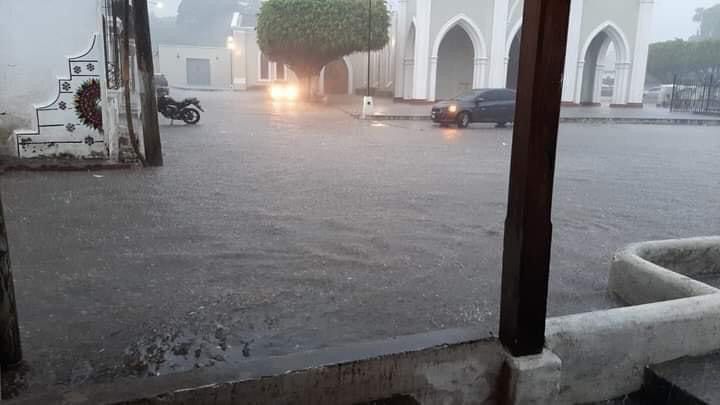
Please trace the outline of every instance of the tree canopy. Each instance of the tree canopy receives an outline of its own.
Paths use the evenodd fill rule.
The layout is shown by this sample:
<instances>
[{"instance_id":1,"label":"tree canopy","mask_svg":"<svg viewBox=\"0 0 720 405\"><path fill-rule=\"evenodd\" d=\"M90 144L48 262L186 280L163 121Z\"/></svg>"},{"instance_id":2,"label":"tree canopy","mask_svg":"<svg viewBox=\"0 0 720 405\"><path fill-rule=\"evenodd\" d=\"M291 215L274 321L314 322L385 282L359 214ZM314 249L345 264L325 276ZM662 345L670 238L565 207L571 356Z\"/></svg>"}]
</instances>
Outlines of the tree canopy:
<instances>
[{"instance_id":1,"label":"tree canopy","mask_svg":"<svg viewBox=\"0 0 720 405\"><path fill-rule=\"evenodd\" d=\"M692 20L700 24L697 36L695 36L691 39L698 40L704 40L711 39L720 40L720 4L715 4L717 5L707 8L698 8Z\"/></svg>"},{"instance_id":2,"label":"tree canopy","mask_svg":"<svg viewBox=\"0 0 720 405\"><path fill-rule=\"evenodd\" d=\"M720 40L688 41L677 39L669 41L652 44L649 49L648 68L648 73L664 83L671 83L675 74L694 76L698 78L702 78L712 73L720 74Z\"/></svg>"},{"instance_id":3,"label":"tree canopy","mask_svg":"<svg viewBox=\"0 0 720 405\"><path fill-rule=\"evenodd\" d=\"M362 0L267 0L262 4L257 25L257 36L260 49L270 60L287 65L303 80L319 74L325 65L344 56L368 49L369 18L368 1ZM385 0L372 0L372 31L370 41L370 50L379 50L384 48L389 39L388 29L390 22L389 12Z\"/></svg>"}]
</instances>

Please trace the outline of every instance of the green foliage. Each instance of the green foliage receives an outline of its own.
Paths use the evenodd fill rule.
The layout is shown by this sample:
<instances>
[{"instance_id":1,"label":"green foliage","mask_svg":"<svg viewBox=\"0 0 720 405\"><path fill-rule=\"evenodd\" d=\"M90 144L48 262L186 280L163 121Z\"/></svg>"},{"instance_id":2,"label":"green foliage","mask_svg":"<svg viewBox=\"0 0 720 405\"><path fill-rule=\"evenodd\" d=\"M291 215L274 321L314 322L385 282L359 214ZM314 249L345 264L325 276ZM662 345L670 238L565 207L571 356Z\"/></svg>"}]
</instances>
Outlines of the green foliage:
<instances>
[{"instance_id":1,"label":"green foliage","mask_svg":"<svg viewBox=\"0 0 720 405\"><path fill-rule=\"evenodd\" d=\"M689 75L694 75L701 78L710 73L717 72L720 65L720 40L686 41L677 38L676 40L657 43L650 45L648 64L648 73L665 83L672 83L674 74Z\"/></svg>"},{"instance_id":2,"label":"green foliage","mask_svg":"<svg viewBox=\"0 0 720 405\"><path fill-rule=\"evenodd\" d=\"M693 21L698 22L700 25L698 35L692 39L701 40L711 39L720 40L720 4L718 4L709 8L698 8L694 17L693 16Z\"/></svg>"},{"instance_id":3,"label":"green foliage","mask_svg":"<svg viewBox=\"0 0 720 405\"><path fill-rule=\"evenodd\" d=\"M368 50L368 0L268 0L263 3L258 17L257 32L258 44L263 53L271 60L288 65L300 78L307 79L318 74L325 65L337 59L355 52ZM385 0L372 0L372 30L370 48L374 50L383 49L389 40L388 30L390 22L389 12Z\"/></svg>"}]
</instances>

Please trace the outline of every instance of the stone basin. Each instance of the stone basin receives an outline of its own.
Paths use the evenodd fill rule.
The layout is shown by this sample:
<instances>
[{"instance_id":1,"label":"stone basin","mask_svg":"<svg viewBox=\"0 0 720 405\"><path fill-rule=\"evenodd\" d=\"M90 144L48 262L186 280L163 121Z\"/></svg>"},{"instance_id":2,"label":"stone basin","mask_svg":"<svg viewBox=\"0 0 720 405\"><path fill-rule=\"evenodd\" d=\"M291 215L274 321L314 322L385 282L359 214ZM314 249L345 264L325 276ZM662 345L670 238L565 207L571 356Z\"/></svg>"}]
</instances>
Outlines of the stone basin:
<instances>
[{"instance_id":1,"label":"stone basin","mask_svg":"<svg viewBox=\"0 0 720 405\"><path fill-rule=\"evenodd\" d=\"M617 252L613 259L609 279L609 293L629 305L636 305L720 293L720 290L702 281L720 277L720 237L702 237L697 238L644 242L630 245Z\"/></svg>"}]
</instances>

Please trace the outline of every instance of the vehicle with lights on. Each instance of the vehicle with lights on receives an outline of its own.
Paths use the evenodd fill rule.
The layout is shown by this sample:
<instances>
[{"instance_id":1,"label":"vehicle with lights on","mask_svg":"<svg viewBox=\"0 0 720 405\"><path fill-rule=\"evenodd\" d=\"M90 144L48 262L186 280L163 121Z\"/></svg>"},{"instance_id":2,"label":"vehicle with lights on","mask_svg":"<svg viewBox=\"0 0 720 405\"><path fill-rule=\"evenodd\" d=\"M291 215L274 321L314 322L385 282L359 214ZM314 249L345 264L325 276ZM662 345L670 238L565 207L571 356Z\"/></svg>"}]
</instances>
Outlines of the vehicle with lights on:
<instances>
[{"instance_id":1,"label":"vehicle with lights on","mask_svg":"<svg viewBox=\"0 0 720 405\"><path fill-rule=\"evenodd\" d=\"M432 121L443 125L455 124L460 128L467 128L472 122L489 123L496 123L500 128L514 120L516 91L508 89L476 89L467 91L450 100L439 102L433 105L431 113Z\"/></svg>"},{"instance_id":2,"label":"vehicle with lights on","mask_svg":"<svg viewBox=\"0 0 720 405\"><path fill-rule=\"evenodd\" d=\"M299 87L296 83L285 81L275 81L270 87L270 96L273 101L294 101L298 100L300 96L300 92Z\"/></svg>"}]
</instances>

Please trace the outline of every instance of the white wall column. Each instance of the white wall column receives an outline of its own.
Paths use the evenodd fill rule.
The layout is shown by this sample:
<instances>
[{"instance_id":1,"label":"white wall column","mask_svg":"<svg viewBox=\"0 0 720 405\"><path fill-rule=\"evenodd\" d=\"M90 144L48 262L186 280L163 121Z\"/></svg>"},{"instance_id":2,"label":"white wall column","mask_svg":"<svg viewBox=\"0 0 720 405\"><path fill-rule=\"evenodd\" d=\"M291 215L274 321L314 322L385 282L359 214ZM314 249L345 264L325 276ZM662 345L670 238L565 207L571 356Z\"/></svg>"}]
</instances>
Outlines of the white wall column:
<instances>
[{"instance_id":1,"label":"white wall column","mask_svg":"<svg viewBox=\"0 0 720 405\"><path fill-rule=\"evenodd\" d=\"M395 57L394 64L396 66L394 82L394 96L398 98L404 98L405 76L405 54L407 38L409 28L407 22L407 0L399 0L396 25L396 40L394 48L394 53Z\"/></svg>"},{"instance_id":2,"label":"white wall column","mask_svg":"<svg viewBox=\"0 0 720 405\"><path fill-rule=\"evenodd\" d=\"M493 16L492 39L490 49L489 87L499 87L504 88L506 84L507 72L505 61L507 54L507 48L506 50L508 24L509 0L494 0Z\"/></svg>"},{"instance_id":3,"label":"white wall column","mask_svg":"<svg viewBox=\"0 0 720 405\"><path fill-rule=\"evenodd\" d=\"M505 78L506 85L508 80L507 73L509 69L510 63L510 58L507 56L505 56L504 59L504 69L506 73L506 80ZM509 54L509 49L508 52Z\"/></svg>"},{"instance_id":4,"label":"white wall column","mask_svg":"<svg viewBox=\"0 0 720 405\"><path fill-rule=\"evenodd\" d=\"M430 86L428 89L428 98L427 96L428 101L436 101L436 94L437 82L435 79L437 78L438 58L437 56L431 56L430 59L430 74L429 78Z\"/></svg>"},{"instance_id":5,"label":"white wall column","mask_svg":"<svg viewBox=\"0 0 720 405\"><path fill-rule=\"evenodd\" d=\"M647 68L648 54L652 31L652 23L654 8L654 0L639 0L639 16L634 54L632 58L633 63L630 82L629 97L628 102L632 104L642 104Z\"/></svg>"},{"instance_id":6,"label":"white wall column","mask_svg":"<svg viewBox=\"0 0 720 405\"><path fill-rule=\"evenodd\" d=\"M570 69L576 72L575 78L574 93L574 97L572 100L572 102L580 104L582 97L582 89L584 78L584 68L585 62L582 60L577 62L575 69Z\"/></svg>"},{"instance_id":7,"label":"white wall column","mask_svg":"<svg viewBox=\"0 0 720 405\"><path fill-rule=\"evenodd\" d=\"M602 94L602 83L605 72L605 65L601 64L597 64L596 67L595 81L594 85L592 102L595 104L600 104L602 99L601 100Z\"/></svg>"},{"instance_id":8,"label":"white wall column","mask_svg":"<svg viewBox=\"0 0 720 405\"><path fill-rule=\"evenodd\" d=\"M429 97L428 84L429 86L430 54L430 34L431 12L432 0L417 0L416 9L416 24L415 53L414 73L413 78L414 83L413 90L413 98L419 100L424 100Z\"/></svg>"},{"instance_id":9,"label":"white wall column","mask_svg":"<svg viewBox=\"0 0 720 405\"><path fill-rule=\"evenodd\" d=\"M413 97L413 79L414 67L415 63L414 59L405 59L403 67L404 73L403 82L403 90L401 94L402 97L407 100L411 100Z\"/></svg>"},{"instance_id":10,"label":"white wall column","mask_svg":"<svg viewBox=\"0 0 720 405\"><path fill-rule=\"evenodd\" d=\"M319 95L324 96L325 94L325 85L324 87L325 81L325 75L326 67L323 67L320 73L319 80Z\"/></svg>"},{"instance_id":11,"label":"white wall column","mask_svg":"<svg viewBox=\"0 0 720 405\"><path fill-rule=\"evenodd\" d=\"M563 83L562 101L570 103L580 103L580 90L577 85L582 84L582 71L579 67L579 62L584 60L585 55L580 55L581 39L581 29L584 4L584 0L571 0L571 5L566 55Z\"/></svg>"},{"instance_id":12,"label":"white wall column","mask_svg":"<svg viewBox=\"0 0 720 405\"><path fill-rule=\"evenodd\" d=\"M486 83L487 73L488 57L484 57L482 58L475 58L474 62L473 81L473 89L483 88L487 87Z\"/></svg>"},{"instance_id":13,"label":"white wall column","mask_svg":"<svg viewBox=\"0 0 720 405\"><path fill-rule=\"evenodd\" d=\"M623 63L616 63L616 72L615 85L613 99L613 105L622 105L627 104L628 100L628 90L632 64L627 62Z\"/></svg>"}]
</instances>

